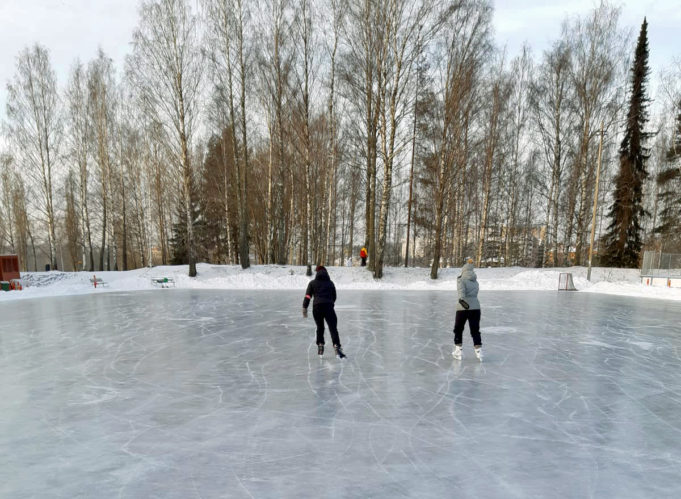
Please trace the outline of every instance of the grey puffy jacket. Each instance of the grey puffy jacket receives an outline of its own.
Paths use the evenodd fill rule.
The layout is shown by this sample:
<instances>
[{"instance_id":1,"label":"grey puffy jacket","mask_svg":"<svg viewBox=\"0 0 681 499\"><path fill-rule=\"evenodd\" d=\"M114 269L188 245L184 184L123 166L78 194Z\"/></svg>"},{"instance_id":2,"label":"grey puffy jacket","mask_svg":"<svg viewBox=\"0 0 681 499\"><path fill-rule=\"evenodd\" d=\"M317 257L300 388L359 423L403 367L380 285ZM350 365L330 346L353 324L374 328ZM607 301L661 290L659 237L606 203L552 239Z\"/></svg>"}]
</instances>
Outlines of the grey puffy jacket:
<instances>
[{"instance_id":1,"label":"grey puffy jacket","mask_svg":"<svg viewBox=\"0 0 681 499\"><path fill-rule=\"evenodd\" d=\"M457 279L457 287L458 297L456 305L456 311L465 310L458 300L462 299L467 302L469 306L469 310L475 310L481 308L477 297L479 289L479 285L477 281L477 277L473 269L473 264L466 263L462 268L462 273Z\"/></svg>"}]
</instances>

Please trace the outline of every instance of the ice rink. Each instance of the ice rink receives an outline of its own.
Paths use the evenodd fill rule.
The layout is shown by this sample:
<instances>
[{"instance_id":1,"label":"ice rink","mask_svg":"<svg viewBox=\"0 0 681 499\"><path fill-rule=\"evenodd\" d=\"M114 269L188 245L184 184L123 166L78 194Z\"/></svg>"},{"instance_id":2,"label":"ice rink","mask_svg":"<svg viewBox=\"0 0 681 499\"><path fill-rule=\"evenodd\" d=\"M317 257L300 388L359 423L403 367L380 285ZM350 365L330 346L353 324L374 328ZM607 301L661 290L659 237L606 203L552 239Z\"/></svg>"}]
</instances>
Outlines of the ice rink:
<instances>
[{"instance_id":1,"label":"ice rink","mask_svg":"<svg viewBox=\"0 0 681 499\"><path fill-rule=\"evenodd\" d=\"M567 292L481 292L484 363L474 358L469 330L465 330L463 361L452 360L453 292L338 291L337 310L341 340L348 359L334 359L328 338L326 356L320 361L314 345L314 320L301 318L302 291L199 291L166 289L146 292L100 294L17 301L0 305L3 319L0 346L0 498L193 498L346 497L350 498L681 497L681 311L678 302Z\"/></svg>"}]
</instances>

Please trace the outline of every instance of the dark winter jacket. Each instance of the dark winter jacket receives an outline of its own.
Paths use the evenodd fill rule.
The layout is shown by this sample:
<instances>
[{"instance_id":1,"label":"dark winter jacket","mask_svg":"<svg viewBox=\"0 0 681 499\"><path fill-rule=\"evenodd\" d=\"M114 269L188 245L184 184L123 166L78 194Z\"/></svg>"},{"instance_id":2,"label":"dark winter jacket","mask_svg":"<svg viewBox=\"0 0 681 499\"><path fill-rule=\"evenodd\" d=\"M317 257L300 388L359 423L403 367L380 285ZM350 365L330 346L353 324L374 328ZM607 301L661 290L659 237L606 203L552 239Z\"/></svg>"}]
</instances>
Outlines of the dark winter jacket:
<instances>
[{"instance_id":1,"label":"dark winter jacket","mask_svg":"<svg viewBox=\"0 0 681 499\"><path fill-rule=\"evenodd\" d=\"M315 279L309 282L303 304L303 308L307 309L311 298L314 297L314 302L313 307L322 304L334 304L336 300L336 289L325 268L321 268L316 274Z\"/></svg>"},{"instance_id":2,"label":"dark winter jacket","mask_svg":"<svg viewBox=\"0 0 681 499\"><path fill-rule=\"evenodd\" d=\"M461 275L457 278L457 284L458 300L464 300L468 305L470 310L476 310L481 308L477 297L479 289L479 285L477 281L477 277L473 269L473 264L468 263L463 266ZM456 310L465 310L461 303L457 301Z\"/></svg>"}]
</instances>

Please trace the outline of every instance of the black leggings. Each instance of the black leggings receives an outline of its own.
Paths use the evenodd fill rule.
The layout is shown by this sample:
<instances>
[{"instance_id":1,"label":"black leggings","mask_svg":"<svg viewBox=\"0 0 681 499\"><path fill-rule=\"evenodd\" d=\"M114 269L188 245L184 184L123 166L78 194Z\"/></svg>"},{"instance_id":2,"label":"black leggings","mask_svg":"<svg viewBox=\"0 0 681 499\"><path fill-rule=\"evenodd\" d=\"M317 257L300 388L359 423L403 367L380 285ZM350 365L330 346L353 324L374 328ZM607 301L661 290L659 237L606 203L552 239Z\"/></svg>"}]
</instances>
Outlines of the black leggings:
<instances>
[{"instance_id":1,"label":"black leggings","mask_svg":"<svg viewBox=\"0 0 681 499\"><path fill-rule=\"evenodd\" d=\"M337 317L332 303L322 303L324 304L313 305L313 316L317 327L316 332L316 341L318 345L325 345L324 334L324 319L327 323L330 331L332 341L334 346L340 346L340 341L337 329Z\"/></svg>"},{"instance_id":2,"label":"black leggings","mask_svg":"<svg viewBox=\"0 0 681 499\"><path fill-rule=\"evenodd\" d=\"M462 341L463 331L467 320L468 321L471 335L473 339L474 346L482 346L479 324L480 325L481 312L480 308L475 310L456 310L454 332L454 341L455 345L461 345Z\"/></svg>"}]
</instances>

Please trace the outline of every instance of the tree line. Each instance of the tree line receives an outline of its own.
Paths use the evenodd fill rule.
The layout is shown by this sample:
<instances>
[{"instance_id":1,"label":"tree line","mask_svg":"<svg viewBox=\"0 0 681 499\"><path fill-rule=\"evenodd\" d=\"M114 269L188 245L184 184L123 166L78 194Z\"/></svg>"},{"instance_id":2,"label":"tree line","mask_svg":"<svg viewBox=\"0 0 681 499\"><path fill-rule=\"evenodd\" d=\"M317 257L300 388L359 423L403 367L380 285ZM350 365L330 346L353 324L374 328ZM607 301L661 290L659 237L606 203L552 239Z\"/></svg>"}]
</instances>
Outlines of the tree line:
<instances>
[{"instance_id":1,"label":"tree line","mask_svg":"<svg viewBox=\"0 0 681 499\"><path fill-rule=\"evenodd\" d=\"M245 268L255 263L340 266L363 245L369 250L368 268L380 279L386 265L429 265L434 279L440 269L472 256L478 265L564 266L585 264L590 257L590 230L597 232L595 261L615 266L636 266L643 247L680 252L681 66L671 66L664 75L658 116L648 117L647 23L643 22L635 50L629 30L619 25L620 10L604 1L583 17L568 17L552 46L535 58L527 46L513 58L493 42L491 2L480 0L142 0L130 54L121 69L101 49L90 62L74 61L66 85L60 86L47 48L36 43L17 54L14 77L7 83L7 102L3 130L6 146L0 154L0 247L19 255L22 269L114 270L124 270L158 264L188 264L190 277L196 275L196 262L238 264Z\"/></svg>"}]
</instances>

